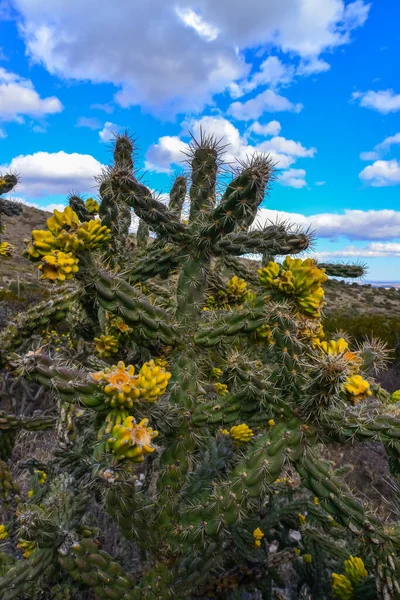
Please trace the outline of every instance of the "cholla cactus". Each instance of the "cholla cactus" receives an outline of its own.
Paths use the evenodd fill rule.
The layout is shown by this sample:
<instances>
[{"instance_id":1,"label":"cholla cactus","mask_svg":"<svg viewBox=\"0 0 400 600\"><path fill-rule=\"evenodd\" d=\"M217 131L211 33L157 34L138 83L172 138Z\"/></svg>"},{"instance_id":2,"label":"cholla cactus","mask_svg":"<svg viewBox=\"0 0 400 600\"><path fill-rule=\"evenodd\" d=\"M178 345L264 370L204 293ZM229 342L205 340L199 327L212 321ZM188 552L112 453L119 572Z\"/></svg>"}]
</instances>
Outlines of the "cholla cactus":
<instances>
[{"instance_id":1,"label":"cholla cactus","mask_svg":"<svg viewBox=\"0 0 400 600\"><path fill-rule=\"evenodd\" d=\"M12 191L18 183L18 179L15 175L7 174L0 174L0 236L4 233L4 226L2 218L4 215L9 216L18 216L22 211L22 206L15 202L1 198L3 194ZM0 257L8 257L12 255L14 248L8 241L1 241L1 237L0 239Z\"/></svg>"},{"instance_id":2,"label":"cholla cactus","mask_svg":"<svg viewBox=\"0 0 400 600\"><path fill-rule=\"evenodd\" d=\"M321 459L318 444L372 440L383 442L395 467L400 457L400 422L390 402L366 410L369 390L379 395L379 387L370 377L370 355L342 340L324 340L321 322L327 273L312 260L289 257L310 247L310 234L281 223L254 230L252 224L274 172L269 156L256 155L238 166L221 197L217 197L216 184L221 163L221 144L204 135L190 146L191 179L189 220L182 224L181 211L186 194L186 178L176 179L167 208L133 175L132 140L120 135L115 142L115 165L100 180L100 219L83 222L70 207L48 220L48 230L34 233L28 256L37 261L54 252L71 252L80 266L57 299L63 317L78 298L90 314L92 341L121 333L114 365L103 357L46 354L41 346L16 354L22 340L33 333L38 311L23 316L4 330L2 357L20 376L33 379L59 396L60 414L56 428L69 427L60 453L46 466L47 480L18 510L15 523L21 539L32 543L32 554L9 569L0 584L0 600L8 600L29 589L32 581L62 586L64 579L89 588L97 597L130 600L189 598L210 590L226 593L226 581L270 596L277 565L265 554L274 536L280 536L279 561L290 560L296 567L305 585L328 570L319 568L318 557L306 548L298 549L284 532L300 526L304 542L319 543L330 567L325 582L326 597L330 592L330 572L339 570L344 551L338 540L358 546L378 584L369 587L383 598L400 598L398 554L400 541L394 524L384 523L336 477L331 467ZM135 543L142 553L141 578L133 577L103 549L87 522L94 502L107 511L125 538ZM127 257L125 247L131 208L156 237L152 244ZM242 264L238 258L251 252L271 257L258 274ZM216 289L224 290L231 301L204 308ZM56 313L55 299L42 317L46 324ZM80 425L67 405L83 411ZM295 478L304 488L300 499L294 494ZM347 570L360 573L359 563L353 560ZM229 271L228 285L216 264Z\"/></svg>"}]
</instances>

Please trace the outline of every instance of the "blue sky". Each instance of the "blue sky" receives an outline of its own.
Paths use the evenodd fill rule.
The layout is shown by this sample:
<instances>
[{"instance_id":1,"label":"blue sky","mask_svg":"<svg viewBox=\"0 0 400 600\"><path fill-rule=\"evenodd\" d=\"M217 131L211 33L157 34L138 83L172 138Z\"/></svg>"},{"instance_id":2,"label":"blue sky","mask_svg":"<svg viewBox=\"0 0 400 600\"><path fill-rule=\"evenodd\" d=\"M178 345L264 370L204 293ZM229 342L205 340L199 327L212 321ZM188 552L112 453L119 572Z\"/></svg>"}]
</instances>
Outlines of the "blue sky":
<instances>
[{"instance_id":1,"label":"blue sky","mask_svg":"<svg viewBox=\"0 0 400 600\"><path fill-rule=\"evenodd\" d=\"M281 217L317 230L316 253L323 260L367 261L371 280L400 280L400 83L398 73L400 4L395 0L323 0L249 0L245 3L236 0L146 1L119 0L118 5L94 0L0 0L0 171L9 168L20 172L22 180L14 195L35 206L48 207L63 204L69 190L93 195L93 178L110 159L109 142L112 132L127 128L139 139L138 167L146 171L146 182L154 189L165 193L174 172L181 169L182 153L188 141L188 130L198 133L201 126L231 144L226 159L231 162L254 152L269 152L281 170L259 214L259 222Z\"/></svg>"}]
</instances>

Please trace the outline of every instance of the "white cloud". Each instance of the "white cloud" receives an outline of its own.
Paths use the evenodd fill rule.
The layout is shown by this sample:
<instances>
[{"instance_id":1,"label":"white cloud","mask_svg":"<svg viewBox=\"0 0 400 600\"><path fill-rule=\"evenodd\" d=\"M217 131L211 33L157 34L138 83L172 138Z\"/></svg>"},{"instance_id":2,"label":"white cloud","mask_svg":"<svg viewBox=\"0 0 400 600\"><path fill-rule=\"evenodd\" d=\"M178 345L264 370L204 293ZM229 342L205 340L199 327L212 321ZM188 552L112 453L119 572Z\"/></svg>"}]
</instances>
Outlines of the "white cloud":
<instances>
[{"instance_id":1,"label":"white cloud","mask_svg":"<svg viewBox=\"0 0 400 600\"><path fill-rule=\"evenodd\" d=\"M355 92L351 95L353 100L358 100L361 106L375 110L383 114L400 111L400 94L396 94L391 88L387 90L360 92Z\"/></svg>"},{"instance_id":2,"label":"white cloud","mask_svg":"<svg viewBox=\"0 0 400 600\"><path fill-rule=\"evenodd\" d=\"M90 104L90 109L95 110L100 110L110 114L112 113L114 109L113 106L107 103L102 104L96 103L91 105Z\"/></svg>"},{"instance_id":3,"label":"white cloud","mask_svg":"<svg viewBox=\"0 0 400 600\"><path fill-rule=\"evenodd\" d=\"M158 143L151 145L147 151L145 165L148 170L163 173L171 173L171 164L178 164L182 162L185 157L183 153L188 150L188 144L184 142L177 136L164 136L158 139Z\"/></svg>"},{"instance_id":4,"label":"white cloud","mask_svg":"<svg viewBox=\"0 0 400 600\"><path fill-rule=\"evenodd\" d=\"M200 138L200 129L207 134L212 134L218 139L222 139L223 143L227 145L224 155L225 162L234 165L237 160L243 160L256 153L268 153L280 171L288 168L300 157L314 157L315 149L306 149L298 142L280 137L276 137L262 142L256 145L249 144L246 134L241 136L239 130L228 120L219 116L206 116L199 119L189 119L182 123L183 129L181 135L183 137L187 136L187 131L191 131L196 138ZM171 172L171 164L180 164L185 157L183 153L187 150L188 145L177 136L164 136L159 139L157 144L150 147L146 156L146 167L150 170L167 173ZM303 186L305 170L292 169L289 175L283 175L282 182L285 186L299 187Z\"/></svg>"},{"instance_id":5,"label":"white cloud","mask_svg":"<svg viewBox=\"0 0 400 600\"><path fill-rule=\"evenodd\" d=\"M259 87L268 85L271 87L288 84L292 81L294 74L294 67L286 64L283 64L279 58L275 56L270 56L262 62L259 70L251 77L248 80L238 84L234 83L229 86L230 93L233 98L237 98Z\"/></svg>"},{"instance_id":6,"label":"white cloud","mask_svg":"<svg viewBox=\"0 0 400 600\"><path fill-rule=\"evenodd\" d=\"M41 98L30 80L25 79L0 67L0 119L8 121L13 121L22 122L22 116L27 115L34 117L40 117L44 115L58 113L62 111L63 107L59 99L53 96L45 98Z\"/></svg>"},{"instance_id":7,"label":"white cloud","mask_svg":"<svg viewBox=\"0 0 400 600\"><path fill-rule=\"evenodd\" d=\"M257 222L262 225L269 221L284 220L306 228L311 227L319 238L337 239L343 236L351 240L387 240L400 238L400 212L393 210L371 210L367 211L346 209L343 214L331 213L323 213L307 216L300 214L262 208L258 210Z\"/></svg>"},{"instance_id":8,"label":"white cloud","mask_svg":"<svg viewBox=\"0 0 400 600\"><path fill-rule=\"evenodd\" d=\"M388 243L374 242L362 247L348 246L340 250L330 251L321 251L316 253L319 259L327 257L336 257L347 258L356 257L369 258L382 257L386 258L392 256L400 257L400 243Z\"/></svg>"},{"instance_id":9,"label":"white cloud","mask_svg":"<svg viewBox=\"0 0 400 600\"><path fill-rule=\"evenodd\" d=\"M5 130L0 128L0 139L5 139L7 136L6 132L4 131Z\"/></svg>"},{"instance_id":10,"label":"white cloud","mask_svg":"<svg viewBox=\"0 0 400 600\"><path fill-rule=\"evenodd\" d=\"M251 99L244 102L235 102L231 104L228 110L228 114L239 120L249 121L258 119L264 112L278 112L287 111L299 113L304 106L300 103L293 103L283 96L273 91L268 89Z\"/></svg>"},{"instance_id":11,"label":"white cloud","mask_svg":"<svg viewBox=\"0 0 400 600\"><path fill-rule=\"evenodd\" d=\"M390 160L376 160L373 164L366 167L360 172L359 177L369 185L376 187L382 187L398 185L400 184L400 162L395 159Z\"/></svg>"},{"instance_id":12,"label":"white cloud","mask_svg":"<svg viewBox=\"0 0 400 600\"><path fill-rule=\"evenodd\" d=\"M322 186L326 184L326 181L318 181L314 184L317 186Z\"/></svg>"},{"instance_id":13,"label":"white cloud","mask_svg":"<svg viewBox=\"0 0 400 600\"><path fill-rule=\"evenodd\" d=\"M23 204L27 206L34 207L34 208L52 213L55 210L62 212L67 204L57 203L39 204L31 202L21 198L14 198L12 199L17 200Z\"/></svg>"},{"instance_id":14,"label":"white cloud","mask_svg":"<svg viewBox=\"0 0 400 600\"><path fill-rule=\"evenodd\" d=\"M18 191L30 197L43 197L56 194L65 194L72 189L84 193L93 190L95 183L93 177L100 174L103 165L91 155L73 153L69 154L63 151L53 153L39 152L29 155L21 155L16 157L7 165L1 165L0 170L9 170L20 174L21 180L18 186Z\"/></svg>"},{"instance_id":15,"label":"white cloud","mask_svg":"<svg viewBox=\"0 0 400 600\"><path fill-rule=\"evenodd\" d=\"M296 72L299 75L309 76L310 75L317 74L328 71L330 69L330 65L325 61L323 59L319 59L315 57L310 58L312 59L306 60L301 60Z\"/></svg>"},{"instance_id":16,"label":"white cloud","mask_svg":"<svg viewBox=\"0 0 400 600\"><path fill-rule=\"evenodd\" d=\"M251 124L246 133L247 134L252 132L258 135L267 137L268 136L275 136L279 134L282 128L280 123L276 119L266 124L261 124L257 121Z\"/></svg>"},{"instance_id":17,"label":"white cloud","mask_svg":"<svg viewBox=\"0 0 400 600\"><path fill-rule=\"evenodd\" d=\"M175 10L180 19L188 26L194 29L199 36L210 42L216 39L219 33L219 29L205 22L196 12L189 8L183 9L175 6Z\"/></svg>"},{"instance_id":18,"label":"white cloud","mask_svg":"<svg viewBox=\"0 0 400 600\"><path fill-rule=\"evenodd\" d=\"M236 0L197 0L194 7L185 1L178 3L178 14L171 3L161 0L149 0L138 5L130 0L119 0L117 12L113 3L103 2L99 11L97 0L14 0L13 4L20 13L20 30L25 39L30 56L45 67L51 73L66 78L111 83L120 89L115 100L125 107L138 103L151 110L183 112L189 110L201 110L215 93L223 92L229 84L247 77L249 69L243 58L246 49L262 46L297 55L309 62L325 51L350 43L350 32L364 23L370 5L360 0L346 4L345 0L267 0L250 0L243 2ZM113 52L104 52L104 48L112 48Z\"/></svg>"},{"instance_id":19,"label":"white cloud","mask_svg":"<svg viewBox=\"0 0 400 600\"><path fill-rule=\"evenodd\" d=\"M114 139L115 135L121 130L121 126L115 124L111 122L106 122L104 125L103 129L99 132L99 136L101 141L106 143Z\"/></svg>"},{"instance_id":20,"label":"white cloud","mask_svg":"<svg viewBox=\"0 0 400 600\"><path fill-rule=\"evenodd\" d=\"M399 145L400 143L400 132L392 136L390 136L386 137L383 141L376 146L375 147L376 150L385 150L389 149L392 145Z\"/></svg>"},{"instance_id":21,"label":"white cloud","mask_svg":"<svg viewBox=\"0 0 400 600\"><path fill-rule=\"evenodd\" d=\"M262 149L267 152L271 150L282 153L290 155L296 157L314 157L316 150L315 148L311 148L307 149L299 142L287 139L281 136L276 136L267 141L264 141L261 145Z\"/></svg>"},{"instance_id":22,"label":"white cloud","mask_svg":"<svg viewBox=\"0 0 400 600\"><path fill-rule=\"evenodd\" d=\"M280 182L282 185L299 189L304 187L307 185L305 179L306 171L303 169L299 169L291 168L283 172L279 177Z\"/></svg>"},{"instance_id":23,"label":"white cloud","mask_svg":"<svg viewBox=\"0 0 400 600\"><path fill-rule=\"evenodd\" d=\"M368 151L364 152L361 152L360 155L360 159L364 161L368 161L375 160L379 158L379 153L375 151Z\"/></svg>"},{"instance_id":24,"label":"white cloud","mask_svg":"<svg viewBox=\"0 0 400 600\"><path fill-rule=\"evenodd\" d=\"M84 127L89 128L94 130L99 129L101 128L101 124L99 120L95 118L79 117L76 124L76 127Z\"/></svg>"}]
</instances>

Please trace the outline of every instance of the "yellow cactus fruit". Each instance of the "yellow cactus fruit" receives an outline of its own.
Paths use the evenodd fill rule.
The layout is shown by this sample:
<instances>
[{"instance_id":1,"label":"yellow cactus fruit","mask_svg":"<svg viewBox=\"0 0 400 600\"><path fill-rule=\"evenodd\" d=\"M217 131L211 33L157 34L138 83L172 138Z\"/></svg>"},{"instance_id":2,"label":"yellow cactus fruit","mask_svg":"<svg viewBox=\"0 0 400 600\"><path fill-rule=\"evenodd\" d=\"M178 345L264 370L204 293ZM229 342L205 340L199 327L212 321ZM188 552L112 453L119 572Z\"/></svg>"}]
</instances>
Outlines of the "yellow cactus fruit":
<instances>
[{"instance_id":1,"label":"yellow cactus fruit","mask_svg":"<svg viewBox=\"0 0 400 600\"><path fill-rule=\"evenodd\" d=\"M213 378L219 379L220 378L222 374L222 370L219 368L215 367L211 369L210 376Z\"/></svg>"},{"instance_id":2,"label":"yellow cactus fruit","mask_svg":"<svg viewBox=\"0 0 400 600\"><path fill-rule=\"evenodd\" d=\"M247 284L244 280L239 278L235 275L228 281L226 285L226 289L227 299L230 304L238 304L242 303L245 299L247 292Z\"/></svg>"},{"instance_id":3,"label":"yellow cactus fruit","mask_svg":"<svg viewBox=\"0 0 400 600\"><path fill-rule=\"evenodd\" d=\"M138 387L138 377L135 373L135 368L131 365L125 366L124 362L120 361L116 365L98 372L92 373L91 377L104 386L104 391L109 398L109 404L113 407L125 407L132 408L134 401L140 397L140 391Z\"/></svg>"},{"instance_id":4,"label":"yellow cactus fruit","mask_svg":"<svg viewBox=\"0 0 400 600\"><path fill-rule=\"evenodd\" d=\"M120 460L127 458L135 462L143 462L145 454L154 452L155 448L152 443L158 432L148 427L148 419L143 419L137 424L133 417L129 416L124 420L122 424L114 426L111 432L111 436L107 442L111 452Z\"/></svg>"},{"instance_id":5,"label":"yellow cactus fruit","mask_svg":"<svg viewBox=\"0 0 400 600\"><path fill-rule=\"evenodd\" d=\"M137 384L140 390L140 397L150 402L153 402L164 393L167 387L169 379L171 378L171 373L166 371L163 367L157 366L153 360L145 363L141 368L138 375L138 382Z\"/></svg>"},{"instance_id":6,"label":"yellow cactus fruit","mask_svg":"<svg viewBox=\"0 0 400 600\"><path fill-rule=\"evenodd\" d=\"M53 212L53 216L47 219L47 226L48 230L56 236L60 230L65 229L76 229L79 224L79 219L78 215L74 212L70 206L67 206L62 212L55 209Z\"/></svg>"},{"instance_id":7,"label":"yellow cactus fruit","mask_svg":"<svg viewBox=\"0 0 400 600\"><path fill-rule=\"evenodd\" d=\"M348 397L353 404L356 404L363 400L368 396L372 395L369 382L365 380L359 375L351 375L346 381L343 385L343 387L348 396Z\"/></svg>"},{"instance_id":8,"label":"yellow cactus fruit","mask_svg":"<svg viewBox=\"0 0 400 600\"><path fill-rule=\"evenodd\" d=\"M276 423L274 419L270 419L268 422L268 426L271 427L275 426Z\"/></svg>"},{"instance_id":9,"label":"yellow cactus fruit","mask_svg":"<svg viewBox=\"0 0 400 600\"><path fill-rule=\"evenodd\" d=\"M0 245L0 256L11 256L14 248L14 246L7 242L1 242Z\"/></svg>"},{"instance_id":10,"label":"yellow cactus fruit","mask_svg":"<svg viewBox=\"0 0 400 600\"><path fill-rule=\"evenodd\" d=\"M44 485L47 479L47 475L44 471L40 470L35 470L35 474L37 475L38 479L38 484L40 485Z\"/></svg>"},{"instance_id":11,"label":"yellow cactus fruit","mask_svg":"<svg viewBox=\"0 0 400 600\"><path fill-rule=\"evenodd\" d=\"M161 357L157 357L154 362L156 366L159 366L165 369L169 368L169 362L165 359Z\"/></svg>"},{"instance_id":12,"label":"yellow cactus fruit","mask_svg":"<svg viewBox=\"0 0 400 600\"><path fill-rule=\"evenodd\" d=\"M9 536L8 531L5 525L0 525L0 540L4 540L8 538Z\"/></svg>"},{"instance_id":13,"label":"yellow cactus fruit","mask_svg":"<svg viewBox=\"0 0 400 600\"><path fill-rule=\"evenodd\" d=\"M271 329L269 325L265 324L256 329L256 336L270 344L274 344L274 341Z\"/></svg>"},{"instance_id":14,"label":"yellow cactus fruit","mask_svg":"<svg viewBox=\"0 0 400 600\"><path fill-rule=\"evenodd\" d=\"M217 382L213 384L214 391L220 396L224 396L228 394L229 393L228 386L225 384L218 382Z\"/></svg>"},{"instance_id":15,"label":"yellow cactus fruit","mask_svg":"<svg viewBox=\"0 0 400 600\"><path fill-rule=\"evenodd\" d=\"M392 393L391 397L391 401L394 403L400 402L400 390L396 390L396 391Z\"/></svg>"},{"instance_id":16,"label":"yellow cactus fruit","mask_svg":"<svg viewBox=\"0 0 400 600\"><path fill-rule=\"evenodd\" d=\"M258 548L262 547L261 546L261 540L263 539L264 535L264 534L258 526L253 532L253 537L255 546Z\"/></svg>"},{"instance_id":17,"label":"yellow cactus fruit","mask_svg":"<svg viewBox=\"0 0 400 600\"><path fill-rule=\"evenodd\" d=\"M23 558L28 558L36 548L37 546L36 542L24 540L20 539L17 545L17 549L24 550L23 555L22 553Z\"/></svg>"},{"instance_id":18,"label":"yellow cactus fruit","mask_svg":"<svg viewBox=\"0 0 400 600\"><path fill-rule=\"evenodd\" d=\"M234 441L238 443L244 443L249 442L254 435L252 430L245 424L239 424L241 425L234 426L230 429L229 434Z\"/></svg>"},{"instance_id":19,"label":"yellow cactus fruit","mask_svg":"<svg viewBox=\"0 0 400 600\"><path fill-rule=\"evenodd\" d=\"M333 573L332 576L332 589L334 597L338 598L341 600L352 600L355 598L354 593L354 589L350 580L344 575Z\"/></svg>"},{"instance_id":20,"label":"yellow cactus fruit","mask_svg":"<svg viewBox=\"0 0 400 600\"><path fill-rule=\"evenodd\" d=\"M91 197L85 201L86 210L87 209L89 213L94 215L98 214L99 210L99 203Z\"/></svg>"},{"instance_id":21,"label":"yellow cactus fruit","mask_svg":"<svg viewBox=\"0 0 400 600\"><path fill-rule=\"evenodd\" d=\"M115 336L109 335L101 335L100 337L94 338L95 348L95 352L99 357L106 358L112 356L118 352L118 340Z\"/></svg>"},{"instance_id":22,"label":"yellow cactus fruit","mask_svg":"<svg viewBox=\"0 0 400 600\"><path fill-rule=\"evenodd\" d=\"M350 556L349 559L344 561L344 569L347 576L353 584L357 584L364 578L368 577L368 573L365 567L364 563L362 559L358 557Z\"/></svg>"},{"instance_id":23,"label":"yellow cactus fruit","mask_svg":"<svg viewBox=\"0 0 400 600\"><path fill-rule=\"evenodd\" d=\"M325 353L337 356L343 353L348 350L348 344L344 338L340 338L339 340L332 340L328 342L326 341L321 342L321 348Z\"/></svg>"},{"instance_id":24,"label":"yellow cactus fruit","mask_svg":"<svg viewBox=\"0 0 400 600\"><path fill-rule=\"evenodd\" d=\"M306 522L307 518L305 514L300 513L296 516L298 516L298 520L300 525L304 525Z\"/></svg>"},{"instance_id":25,"label":"yellow cactus fruit","mask_svg":"<svg viewBox=\"0 0 400 600\"><path fill-rule=\"evenodd\" d=\"M42 272L41 279L47 279L55 282L60 283L73 278L74 274L79 270L78 264L79 260L70 253L66 253L56 250L50 254L42 257L42 263L39 267Z\"/></svg>"},{"instance_id":26,"label":"yellow cactus fruit","mask_svg":"<svg viewBox=\"0 0 400 600\"><path fill-rule=\"evenodd\" d=\"M112 325L114 327L120 331L122 333L126 333L133 330L132 329L132 328L124 322L121 318L118 317L113 320Z\"/></svg>"},{"instance_id":27,"label":"yellow cactus fruit","mask_svg":"<svg viewBox=\"0 0 400 600\"><path fill-rule=\"evenodd\" d=\"M311 554L304 554L302 557L305 563L310 564L312 563L313 559Z\"/></svg>"},{"instance_id":28,"label":"yellow cactus fruit","mask_svg":"<svg viewBox=\"0 0 400 600\"><path fill-rule=\"evenodd\" d=\"M111 230L104 225L103 226L99 220L90 220L80 225L76 232L76 237L85 249L89 249L94 250L110 239L111 235Z\"/></svg>"},{"instance_id":29,"label":"yellow cactus fruit","mask_svg":"<svg viewBox=\"0 0 400 600\"><path fill-rule=\"evenodd\" d=\"M32 243L29 245L23 255L33 261L38 260L43 256L50 254L53 250L57 249L57 241L54 235L50 231L40 230L33 230L31 235L32 237Z\"/></svg>"},{"instance_id":30,"label":"yellow cactus fruit","mask_svg":"<svg viewBox=\"0 0 400 600\"><path fill-rule=\"evenodd\" d=\"M221 430L220 428L220 433L223 435L227 435L228 437L229 433L229 430L222 428Z\"/></svg>"},{"instance_id":31,"label":"yellow cactus fruit","mask_svg":"<svg viewBox=\"0 0 400 600\"><path fill-rule=\"evenodd\" d=\"M292 297L298 306L301 312L313 318L320 316L320 311L324 302L324 292L321 286L327 279L324 271L318 268L312 259L292 259L287 256L281 267L276 263L271 261L262 269L258 271L260 282L262 286L285 296Z\"/></svg>"}]
</instances>

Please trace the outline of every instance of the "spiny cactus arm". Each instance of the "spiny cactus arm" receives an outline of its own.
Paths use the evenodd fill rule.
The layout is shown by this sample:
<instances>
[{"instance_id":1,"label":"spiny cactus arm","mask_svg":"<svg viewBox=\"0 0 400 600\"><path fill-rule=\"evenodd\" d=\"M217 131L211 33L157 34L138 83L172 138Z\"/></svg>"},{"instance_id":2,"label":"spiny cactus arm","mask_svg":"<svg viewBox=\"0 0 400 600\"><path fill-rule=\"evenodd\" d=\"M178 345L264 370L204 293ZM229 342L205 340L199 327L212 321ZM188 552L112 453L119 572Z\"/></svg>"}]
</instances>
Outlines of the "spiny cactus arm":
<instances>
[{"instance_id":1,"label":"spiny cactus arm","mask_svg":"<svg viewBox=\"0 0 400 600\"><path fill-rule=\"evenodd\" d=\"M85 203L81 197L76 194L71 194L68 198L68 202L73 211L78 215L80 222L84 222L89 221L93 219L93 215L89 212L85 205Z\"/></svg>"},{"instance_id":2,"label":"spiny cactus arm","mask_svg":"<svg viewBox=\"0 0 400 600\"><path fill-rule=\"evenodd\" d=\"M29 309L24 313L18 314L14 322L4 328L0 335L0 360L6 361L7 355L18 348L22 343L27 338L40 328L44 327L53 320L57 321L63 319L72 303L78 296L80 292L79 288L70 288L56 295L49 300L43 301Z\"/></svg>"},{"instance_id":3,"label":"spiny cactus arm","mask_svg":"<svg viewBox=\"0 0 400 600\"><path fill-rule=\"evenodd\" d=\"M390 536L384 532L380 522L374 517L368 514L362 504L351 495L346 485L332 475L327 465L321 461L309 450L305 450L302 456L292 462L301 477L304 485L313 492L318 499L321 507L325 510L338 522L349 529L352 533L363 537L375 545L390 541Z\"/></svg>"},{"instance_id":4,"label":"spiny cactus arm","mask_svg":"<svg viewBox=\"0 0 400 600\"><path fill-rule=\"evenodd\" d=\"M141 249L146 247L148 243L148 239L150 232L149 226L148 226L146 222L141 219L140 219L136 235L137 245L138 248Z\"/></svg>"},{"instance_id":5,"label":"spiny cactus arm","mask_svg":"<svg viewBox=\"0 0 400 600\"><path fill-rule=\"evenodd\" d=\"M187 160L191 167L191 184L189 193L190 199L190 205L189 222L191 223L204 221L210 210L215 206L216 198L216 181L219 168L221 164L224 147L221 142L211 135L206 135L201 129L198 142L191 134L192 139L187 154L186 152Z\"/></svg>"},{"instance_id":6,"label":"spiny cactus arm","mask_svg":"<svg viewBox=\"0 0 400 600\"><path fill-rule=\"evenodd\" d=\"M182 209L186 197L187 189L187 178L182 175L178 175L175 180L172 186L169 194L170 198L168 208L170 212L176 216L176 218L181 219Z\"/></svg>"},{"instance_id":7,"label":"spiny cactus arm","mask_svg":"<svg viewBox=\"0 0 400 600\"><path fill-rule=\"evenodd\" d=\"M308 248L312 239L308 233L304 233L300 230L296 231L292 231L282 224L278 225L270 225L261 230L246 232L231 233L223 238L212 248L215 255L224 254L236 255L238 256L251 253L257 253L273 255L283 255L300 253Z\"/></svg>"},{"instance_id":8,"label":"spiny cactus arm","mask_svg":"<svg viewBox=\"0 0 400 600\"><path fill-rule=\"evenodd\" d=\"M165 205L154 198L150 190L144 185L140 183L134 178L126 178L123 183L123 189L126 196L126 201L134 210L137 216L141 219L159 236L168 239L177 243L183 243L189 241L190 237L186 227Z\"/></svg>"},{"instance_id":9,"label":"spiny cactus arm","mask_svg":"<svg viewBox=\"0 0 400 600\"><path fill-rule=\"evenodd\" d=\"M49 548L37 548L28 558L19 560L6 574L0 581L0 600L12 600L21 596L19 594L28 593L32 590L33 584L38 582L45 571L54 561L55 557L55 553L53 549Z\"/></svg>"},{"instance_id":10,"label":"spiny cactus arm","mask_svg":"<svg viewBox=\"0 0 400 600\"><path fill-rule=\"evenodd\" d=\"M62 569L64 569L72 579L82 584L87 585L100 599L136 600L137 596L133 594L136 584L135 580L131 576L126 574L120 565L107 553L99 549L96 543L92 540L88 538L84 538L79 541L72 544L68 549L66 545L58 551L58 562Z\"/></svg>"},{"instance_id":11,"label":"spiny cactus arm","mask_svg":"<svg viewBox=\"0 0 400 600\"><path fill-rule=\"evenodd\" d=\"M371 414L366 416L352 414L344 415L337 413L326 415L326 418L322 423L322 435L326 441L338 442L343 444L358 441L367 441L380 442L384 445L388 455L389 464L393 473L400 474L400 419L389 415L375 415Z\"/></svg>"},{"instance_id":12,"label":"spiny cactus arm","mask_svg":"<svg viewBox=\"0 0 400 600\"><path fill-rule=\"evenodd\" d=\"M80 402L86 407L98 411L104 410L106 406L106 397L95 381L91 378L89 373L70 368L65 364L51 358L45 354L36 353L14 362L17 368L17 372L23 373L26 377L31 378L47 388L57 391L61 398L68 403L76 403Z\"/></svg>"},{"instance_id":13,"label":"spiny cactus arm","mask_svg":"<svg viewBox=\"0 0 400 600\"><path fill-rule=\"evenodd\" d=\"M364 277L367 271L366 265L360 264L351 264L329 263L318 262L317 267L325 270L326 275L335 277L350 278L359 278Z\"/></svg>"},{"instance_id":14,"label":"spiny cactus arm","mask_svg":"<svg viewBox=\"0 0 400 600\"><path fill-rule=\"evenodd\" d=\"M148 248L145 255L136 259L135 263L128 273L128 279L130 283L143 282L158 275L165 278L174 270L178 267L180 260L180 250L176 246L168 245L160 246L157 241L152 244Z\"/></svg>"},{"instance_id":15,"label":"spiny cactus arm","mask_svg":"<svg viewBox=\"0 0 400 600\"><path fill-rule=\"evenodd\" d=\"M200 327L194 336L195 344L202 346L213 346L219 343L225 338L232 338L240 334L246 333L250 333L265 323L265 297L259 296L251 303L254 304L237 311L224 313L224 315L209 323L204 327Z\"/></svg>"},{"instance_id":16,"label":"spiny cactus arm","mask_svg":"<svg viewBox=\"0 0 400 600\"><path fill-rule=\"evenodd\" d=\"M121 134L116 134L114 141L114 150L113 154L114 160L114 164L120 168L123 168L131 172L134 167L134 160L133 160L135 151L134 147L135 141L133 137L129 136L127 132Z\"/></svg>"},{"instance_id":17,"label":"spiny cactus arm","mask_svg":"<svg viewBox=\"0 0 400 600\"><path fill-rule=\"evenodd\" d=\"M227 479L223 479L215 485L212 492L206 489L198 500L181 509L180 518L177 518L176 527L177 542L184 548L189 548L194 541L204 539L204 536L214 537L220 534L227 528L233 525L251 509L251 500L258 497L268 490L268 486L278 478L289 455L294 460L300 458L303 452L303 443L304 437L300 427L300 422L296 417L287 422L282 422L271 429L269 433L259 437L251 448L230 473ZM246 508L247 501L250 501L250 507Z\"/></svg>"},{"instance_id":18,"label":"spiny cactus arm","mask_svg":"<svg viewBox=\"0 0 400 600\"><path fill-rule=\"evenodd\" d=\"M0 431L6 431L18 429L23 429L31 431L36 431L48 429L54 427L55 423L55 417L42 414L36 414L30 417L18 416L14 414L8 414L4 411L0 411Z\"/></svg>"},{"instance_id":19,"label":"spiny cactus arm","mask_svg":"<svg viewBox=\"0 0 400 600\"><path fill-rule=\"evenodd\" d=\"M249 222L251 223L255 216L271 174L271 162L268 156L255 156L246 162L241 164L242 171L230 182L219 204L209 216L209 222L200 229L200 234L211 242L218 240L222 235L226 235L242 227L247 227Z\"/></svg>"},{"instance_id":20,"label":"spiny cactus arm","mask_svg":"<svg viewBox=\"0 0 400 600\"><path fill-rule=\"evenodd\" d=\"M100 305L107 310L122 317L127 324L134 327L144 335L149 338L157 338L167 344L174 344L181 338L177 328L174 324L171 315L163 309L154 305L150 304L146 298L138 289L131 286L122 279L110 275L103 271L98 271L92 280L92 284L95 290L97 299Z\"/></svg>"},{"instance_id":21,"label":"spiny cactus arm","mask_svg":"<svg viewBox=\"0 0 400 600\"><path fill-rule=\"evenodd\" d=\"M23 207L21 203L11 200L7 200L3 198L0 198L0 215L3 215L11 217L13 216L17 216L22 213Z\"/></svg>"},{"instance_id":22,"label":"spiny cactus arm","mask_svg":"<svg viewBox=\"0 0 400 600\"><path fill-rule=\"evenodd\" d=\"M125 248L131 224L131 210L126 201L126 195L122 189L122 182L133 177L129 169L117 165L104 170L102 174L98 178L101 201L99 208L99 215L102 224L108 227L111 231L111 240L109 244L108 253L112 263L119 260L123 260L125 252Z\"/></svg>"},{"instance_id":23,"label":"spiny cactus arm","mask_svg":"<svg viewBox=\"0 0 400 600\"><path fill-rule=\"evenodd\" d=\"M0 195L2 195L11 191L17 186L18 182L18 176L17 176L13 174L1 174L0 172ZM1 202L4 202L3 198Z\"/></svg>"}]
</instances>

